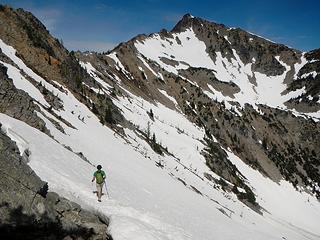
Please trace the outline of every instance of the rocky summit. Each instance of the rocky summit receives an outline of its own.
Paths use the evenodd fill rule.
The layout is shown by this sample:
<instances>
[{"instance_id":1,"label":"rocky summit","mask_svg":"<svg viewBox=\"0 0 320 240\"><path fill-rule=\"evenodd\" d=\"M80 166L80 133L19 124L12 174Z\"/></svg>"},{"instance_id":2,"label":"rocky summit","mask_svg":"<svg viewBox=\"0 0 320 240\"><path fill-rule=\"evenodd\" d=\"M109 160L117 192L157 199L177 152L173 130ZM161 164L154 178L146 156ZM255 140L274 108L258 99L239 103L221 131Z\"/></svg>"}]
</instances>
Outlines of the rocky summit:
<instances>
[{"instance_id":1,"label":"rocky summit","mask_svg":"<svg viewBox=\"0 0 320 240\"><path fill-rule=\"evenodd\" d=\"M24 10L0 6L0 124L0 167L5 177L0 181L0 228L9 234L15 231L28 231L32 239L41 239L45 235L51 239L66 237L74 239L112 239L166 239L221 239L300 239L319 239L320 197L320 49L302 52L237 28L231 28L187 14L169 31L165 29L149 35L139 35L107 52L69 52L60 41L54 38L40 21ZM90 180L97 164L102 165L107 174L107 183L102 202L98 204Z\"/></svg>"}]
</instances>

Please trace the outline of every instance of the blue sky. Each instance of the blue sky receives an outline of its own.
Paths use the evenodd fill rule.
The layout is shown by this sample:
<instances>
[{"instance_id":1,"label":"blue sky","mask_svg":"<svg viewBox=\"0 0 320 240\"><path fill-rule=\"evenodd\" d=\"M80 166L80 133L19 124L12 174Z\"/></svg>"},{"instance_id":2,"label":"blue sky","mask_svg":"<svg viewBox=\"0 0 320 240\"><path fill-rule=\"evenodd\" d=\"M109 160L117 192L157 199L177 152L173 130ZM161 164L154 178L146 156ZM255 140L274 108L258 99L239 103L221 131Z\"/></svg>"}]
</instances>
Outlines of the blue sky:
<instances>
[{"instance_id":1,"label":"blue sky","mask_svg":"<svg viewBox=\"0 0 320 240\"><path fill-rule=\"evenodd\" d=\"M8 4L16 8L20 7L31 12L39 18L56 38L63 40L65 46L70 50L90 50L103 51L111 48L121 42L126 41L139 34L157 32L164 28L170 31L179 20L186 13L232 27L239 27L243 29L300 50L307 51L320 47L320 0L263 0L259 1L239 0L216 1L212 0L129 0L92 0L88 1L80 0L1 0L0 4Z\"/></svg>"}]
</instances>

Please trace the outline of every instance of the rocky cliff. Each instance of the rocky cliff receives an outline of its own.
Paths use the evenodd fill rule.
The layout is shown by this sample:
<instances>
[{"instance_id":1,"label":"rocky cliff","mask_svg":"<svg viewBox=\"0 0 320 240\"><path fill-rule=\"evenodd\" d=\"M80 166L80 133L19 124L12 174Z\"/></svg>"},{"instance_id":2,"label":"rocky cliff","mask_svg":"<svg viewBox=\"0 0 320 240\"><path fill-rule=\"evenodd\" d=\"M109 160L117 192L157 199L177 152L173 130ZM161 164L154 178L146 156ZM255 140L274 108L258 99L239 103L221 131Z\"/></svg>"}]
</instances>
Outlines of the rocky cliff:
<instances>
[{"instance_id":1,"label":"rocky cliff","mask_svg":"<svg viewBox=\"0 0 320 240\"><path fill-rule=\"evenodd\" d=\"M0 237L3 239L83 239L111 239L107 232L107 228L109 224L109 219L105 216L97 212L93 213L87 210L82 209L81 206L62 197L48 189L48 184L42 181L27 164L28 158L33 152L25 151L22 157L19 150L13 141L11 141L1 130L0 135L0 169L1 173L0 188Z\"/></svg>"}]
</instances>

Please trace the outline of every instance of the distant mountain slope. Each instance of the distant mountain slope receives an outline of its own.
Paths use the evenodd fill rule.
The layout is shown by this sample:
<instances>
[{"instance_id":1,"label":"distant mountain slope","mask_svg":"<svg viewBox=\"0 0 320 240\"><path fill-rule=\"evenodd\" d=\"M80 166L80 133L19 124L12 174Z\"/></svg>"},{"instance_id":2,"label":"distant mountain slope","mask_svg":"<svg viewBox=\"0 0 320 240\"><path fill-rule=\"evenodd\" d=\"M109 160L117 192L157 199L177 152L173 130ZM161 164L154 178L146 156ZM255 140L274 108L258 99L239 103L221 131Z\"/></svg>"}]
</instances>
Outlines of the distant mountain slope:
<instances>
[{"instance_id":1,"label":"distant mountain slope","mask_svg":"<svg viewBox=\"0 0 320 240\"><path fill-rule=\"evenodd\" d=\"M206 129L207 136L213 136L217 139L216 143L226 149L231 148L245 161L276 181L282 176L296 185L310 185L313 192L318 192L319 172L319 163L317 159L319 155L319 124L313 121L319 121L317 79L319 69L317 65L316 52L304 53L272 42L239 29L233 29L197 18L186 14L170 33L164 30L159 33L148 36L141 35L126 43L121 44L108 54L78 54L83 66L94 76L105 80L116 89L119 84L132 93L139 95L151 102L156 101L186 114L191 121ZM205 154L209 167L224 177L229 176L228 180L234 183L238 181L231 166L226 168L229 163L222 163L221 157ZM305 120L309 115L313 120ZM308 74L309 80L303 80ZM311 175L311 182L307 180ZM135 119L131 119L136 125Z\"/></svg>"},{"instance_id":2,"label":"distant mountain slope","mask_svg":"<svg viewBox=\"0 0 320 240\"><path fill-rule=\"evenodd\" d=\"M9 27L0 29L0 60L1 70L0 99L4 100L0 107L0 122L7 131L13 131L27 141L30 152L30 167L55 191L86 207L97 209L111 216L111 232L114 239L212 239L212 235L219 239L241 239L255 237L255 239L318 239L320 235L317 223L320 216L320 180L319 176L320 134L318 103L314 99L319 93L317 87L319 67L317 51L305 53L272 42L239 29L233 29L187 15L169 32L165 30L149 36L140 35L126 43L122 43L109 53L70 53L56 40L52 37L42 24L29 13L7 7L0 7L0 22ZM96 164L102 164L107 173L107 182L112 199L104 199L98 206L89 181ZM20 140L9 135L19 146ZM312 104L307 101L309 93L312 97ZM16 38L8 37L17 34Z\"/></svg>"}]
</instances>

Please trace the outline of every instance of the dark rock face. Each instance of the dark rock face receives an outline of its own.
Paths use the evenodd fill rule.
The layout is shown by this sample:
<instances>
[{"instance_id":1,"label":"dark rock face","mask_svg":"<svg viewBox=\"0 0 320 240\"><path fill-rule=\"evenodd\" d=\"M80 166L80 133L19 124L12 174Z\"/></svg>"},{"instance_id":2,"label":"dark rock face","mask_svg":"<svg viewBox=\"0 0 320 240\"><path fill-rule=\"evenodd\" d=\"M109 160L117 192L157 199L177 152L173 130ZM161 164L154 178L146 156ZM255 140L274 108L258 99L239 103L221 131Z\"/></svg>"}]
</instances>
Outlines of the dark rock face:
<instances>
[{"instance_id":1,"label":"dark rock face","mask_svg":"<svg viewBox=\"0 0 320 240\"><path fill-rule=\"evenodd\" d=\"M13 84L12 79L8 78L7 72L7 68L0 64L0 112L1 112L7 115L25 122L31 126L36 128L48 134L49 132L45 125L44 121L37 116L35 112L36 111L40 112L40 108L34 103L32 98L28 94L22 90L17 89Z\"/></svg>"},{"instance_id":2,"label":"dark rock face","mask_svg":"<svg viewBox=\"0 0 320 240\"><path fill-rule=\"evenodd\" d=\"M101 214L97 213L94 214L81 208L78 204L69 201L52 192L48 192L48 185L37 176L20 156L19 151L13 142L0 131L0 169L1 173L0 186L0 239L63 239L67 237L71 239L112 239L107 233L107 228L109 223L109 219Z\"/></svg>"},{"instance_id":3,"label":"dark rock face","mask_svg":"<svg viewBox=\"0 0 320 240\"><path fill-rule=\"evenodd\" d=\"M319 98L320 94L320 49L316 49L305 54L305 56L308 62L301 68L297 76L297 79L291 83L288 89L289 90L293 91L297 89L305 88L305 93L295 98L288 101L287 106L294 108L302 112L315 112L320 110Z\"/></svg>"},{"instance_id":4,"label":"dark rock face","mask_svg":"<svg viewBox=\"0 0 320 240\"><path fill-rule=\"evenodd\" d=\"M0 33L1 39L8 44L14 47L19 52L19 57L23 59L27 66L31 66L35 73L40 73L45 78L51 77L49 78L59 82L63 82L59 73L59 67L64 58L68 55L68 51L61 45L59 41L51 36L42 23L32 15L32 14L21 9L15 10L6 6L1 6L0 11L0 22L1 26Z\"/></svg>"},{"instance_id":5,"label":"dark rock face","mask_svg":"<svg viewBox=\"0 0 320 240\"><path fill-rule=\"evenodd\" d=\"M31 68L34 72L54 85L53 80L68 88L74 95L77 99L85 104L91 109L96 109L95 113L100 118L102 123L111 125L123 120L122 115L113 104L111 100L103 95L99 98L95 97L90 102L87 97L93 95L89 87L94 87L98 88L97 84L87 72L81 67L77 58L74 52L68 52L58 40L51 36L49 32L41 22L30 13L20 9L15 10L7 6L0 6L0 26L1 24L0 33L1 39L7 44L15 48L19 57L23 60L26 65ZM53 96L41 86L37 86L53 109L57 109L62 108L58 99ZM113 112L112 120L106 121L106 114L111 111ZM32 126L27 120L14 116L19 119L25 121ZM0 52L0 59L4 57ZM29 108L29 114L33 109ZM7 111L4 107L2 112ZM5 63L9 60L5 58Z\"/></svg>"},{"instance_id":6,"label":"dark rock face","mask_svg":"<svg viewBox=\"0 0 320 240\"><path fill-rule=\"evenodd\" d=\"M173 33L177 33L182 32L191 27L192 27L198 38L206 44L208 53L213 60L215 59L215 52L221 52L223 56L229 58L233 56L233 48L237 53L242 61L246 64L252 62L253 57L255 61L252 66L254 71L257 71L265 74L269 76L281 75L286 69L274 58L279 55L281 59L289 65L293 64L298 60L301 55L300 51L288 48L284 45L274 43L255 35L249 33L239 28L229 28L224 25L211 22L186 14L183 17L172 30Z\"/></svg>"}]
</instances>

